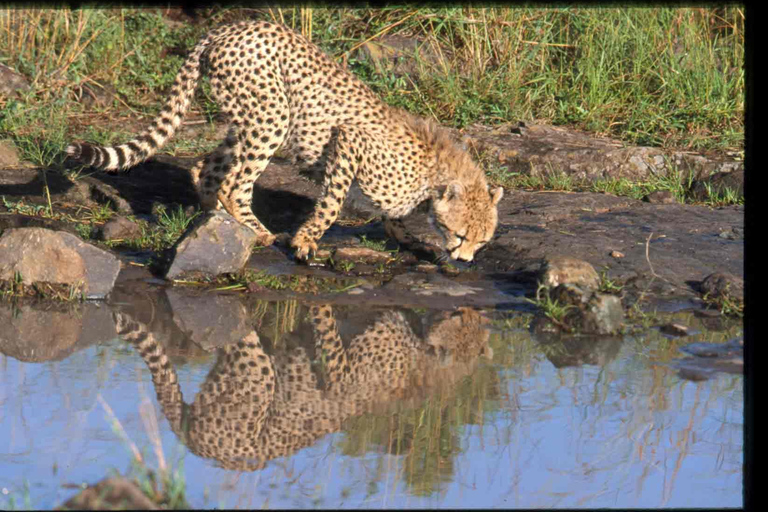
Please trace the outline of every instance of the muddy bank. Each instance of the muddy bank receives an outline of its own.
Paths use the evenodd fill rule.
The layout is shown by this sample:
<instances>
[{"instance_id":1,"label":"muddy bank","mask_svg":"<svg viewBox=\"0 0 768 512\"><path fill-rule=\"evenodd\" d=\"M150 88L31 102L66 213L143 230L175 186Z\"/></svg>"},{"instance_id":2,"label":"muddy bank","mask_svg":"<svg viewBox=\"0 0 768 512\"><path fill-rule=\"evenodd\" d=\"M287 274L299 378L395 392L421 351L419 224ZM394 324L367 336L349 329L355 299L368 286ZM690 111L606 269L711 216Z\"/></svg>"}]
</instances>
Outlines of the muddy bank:
<instances>
[{"instance_id":1,"label":"muddy bank","mask_svg":"<svg viewBox=\"0 0 768 512\"><path fill-rule=\"evenodd\" d=\"M638 299L697 306L701 281L714 272L743 276L744 232L744 206L715 207L652 203L600 193L537 192L507 190L499 206L499 226L494 240L478 254L473 264L434 265L437 252L399 250L386 236L380 222L371 220L367 213L345 208L338 222L322 237L321 246L331 257L313 266L298 264L279 245L254 251L245 267L272 275L352 279L344 293L335 293L334 301L354 303L408 304L416 307L439 300L444 308L459 305L502 308L521 304L523 295L534 291L542 263L555 256L567 256L589 262L601 276L623 291L626 307ZM82 208L108 204L120 214L154 220L153 207L179 205L191 212L197 202L187 170L196 159L159 156L120 175L97 173L80 177L73 182L58 173L29 169L0 171L0 195L6 199L0 207L0 229L35 226L77 232L73 217ZM254 211L272 232L293 232L309 214L321 187L300 175L286 162L276 158L259 180L254 191ZM378 262L332 259L338 247L359 247L364 244L376 243L379 251L393 251L392 261ZM429 227L424 212L417 212L405 221L425 244L439 244L438 234ZM55 212L67 214L54 219L22 212L12 204L47 205L46 184ZM125 269L127 260L147 262L153 255L118 248ZM267 298L278 298L297 291L274 292L258 289ZM527 143L543 145L526 135ZM556 138L547 144L558 147ZM304 295L317 294L310 289Z\"/></svg>"}]
</instances>

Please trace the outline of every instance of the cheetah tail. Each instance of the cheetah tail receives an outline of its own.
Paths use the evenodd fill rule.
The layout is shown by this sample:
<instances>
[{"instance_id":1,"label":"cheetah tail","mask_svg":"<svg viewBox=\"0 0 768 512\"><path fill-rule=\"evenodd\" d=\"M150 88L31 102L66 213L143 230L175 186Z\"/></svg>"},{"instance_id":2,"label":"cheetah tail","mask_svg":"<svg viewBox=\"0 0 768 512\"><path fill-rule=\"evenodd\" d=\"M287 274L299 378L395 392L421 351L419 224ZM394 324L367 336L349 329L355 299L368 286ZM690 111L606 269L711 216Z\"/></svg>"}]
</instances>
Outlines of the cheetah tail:
<instances>
[{"instance_id":1,"label":"cheetah tail","mask_svg":"<svg viewBox=\"0 0 768 512\"><path fill-rule=\"evenodd\" d=\"M176 77L168 99L159 116L153 121L152 125L131 141L117 146L100 146L82 142L69 144L66 149L68 157L81 163L105 170L127 169L150 157L173 136L189 106L201 74L201 58L210 42L210 37L206 37L197 44L187 58Z\"/></svg>"}]
</instances>

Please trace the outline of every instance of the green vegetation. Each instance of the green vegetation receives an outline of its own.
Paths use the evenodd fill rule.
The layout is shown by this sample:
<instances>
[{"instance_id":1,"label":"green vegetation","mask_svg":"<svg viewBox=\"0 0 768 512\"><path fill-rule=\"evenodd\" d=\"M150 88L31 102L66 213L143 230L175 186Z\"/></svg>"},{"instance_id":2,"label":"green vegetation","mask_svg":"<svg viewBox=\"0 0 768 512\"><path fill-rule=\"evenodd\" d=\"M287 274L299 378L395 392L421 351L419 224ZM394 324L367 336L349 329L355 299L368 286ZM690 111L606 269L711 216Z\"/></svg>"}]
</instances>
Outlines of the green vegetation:
<instances>
[{"instance_id":1,"label":"green vegetation","mask_svg":"<svg viewBox=\"0 0 768 512\"><path fill-rule=\"evenodd\" d=\"M566 330L570 330L564 323L565 318L569 310L574 309L576 306L562 304L558 301L553 299L550 294L550 289L547 285L540 283L537 288L535 299L530 299L526 298L527 301L539 308L546 317L558 326Z\"/></svg>"},{"instance_id":2,"label":"green vegetation","mask_svg":"<svg viewBox=\"0 0 768 512\"><path fill-rule=\"evenodd\" d=\"M188 49L212 26L237 19L258 18L282 22L307 36L362 78L389 103L435 118L447 125L463 127L475 122L491 124L536 119L614 136L631 143L702 150L743 148L744 82L744 9L738 6L695 8L651 7L552 8L459 6L455 7L410 7L314 9L308 8L204 8L195 23L170 20L177 9L0 9L0 61L25 77L31 87L19 96L0 97L0 136L12 138L24 158L44 167L59 167L65 142L72 137L103 143L119 139L128 114L134 120L157 114ZM379 66L362 55L367 42L378 43L395 34L416 42L421 50L411 74ZM210 122L218 111L204 82L192 111ZM207 143L177 143L176 151L197 151ZM83 103L81 97L107 93L107 102Z\"/></svg>"}]
</instances>

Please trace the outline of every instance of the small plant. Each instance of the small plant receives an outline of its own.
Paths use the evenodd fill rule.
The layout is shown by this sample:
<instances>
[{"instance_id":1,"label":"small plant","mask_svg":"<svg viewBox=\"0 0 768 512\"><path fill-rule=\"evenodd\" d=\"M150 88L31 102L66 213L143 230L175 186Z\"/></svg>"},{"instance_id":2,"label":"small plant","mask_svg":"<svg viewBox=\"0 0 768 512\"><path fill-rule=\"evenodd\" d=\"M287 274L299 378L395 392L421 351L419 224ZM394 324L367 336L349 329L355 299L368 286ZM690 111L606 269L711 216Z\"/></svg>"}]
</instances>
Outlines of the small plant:
<instances>
[{"instance_id":1,"label":"small plant","mask_svg":"<svg viewBox=\"0 0 768 512\"><path fill-rule=\"evenodd\" d=\"M366 235L361 235L359 238L361 246L377 251L382 252L386 251L386 240L369 240Z\"/></svg>"},{"instance_id":2,"label":"small plant","mask_svg":"<svg viewBox=\"0 0 768 512\"><path fill-rule=\"evenodd\" d=\"M572 305L564 305L551 298L549 285L539 283L536 293L535 299L530 299L526 298L527 301L541 309L542 313L554 323L561 327L565 328L564 320L569 310L576 307Z\"/></svg>"},{"instance_id":3,"label":"small plant","mask_svg":"<svg viewBox=\"0 0 768 512\"><path fill-rule=\"evenodd\" d=\"M702 300L709 306L719 310L721 314L734 317L743 318L744 314L744 301L735 297L726 290L726 292L715 295L708 293L703 296Z\"/></svg>"},{"instance_id":4,"label":"small plant","mask_svg":"<svg viewBox=\"0 0 768 512\"><path fill-rule=\"evenodd\" d=\"M616 282L612 280L607 277L607 272L600 272L600 278L598 286L598 290L603 293L618 294L623 290L623 286L616 284Z\"/></svg>"},{"instance_id":5,"label":"small plant","mask_svg":"<svg viewBox=\"0 0 768 512\"><path fill-rule=\"evenodd\" d=\"M349 272L354 269L355 265L355 263L350 261L341 261L336 264L337 268L344 272Z\"/></svg>"}]
</instances>

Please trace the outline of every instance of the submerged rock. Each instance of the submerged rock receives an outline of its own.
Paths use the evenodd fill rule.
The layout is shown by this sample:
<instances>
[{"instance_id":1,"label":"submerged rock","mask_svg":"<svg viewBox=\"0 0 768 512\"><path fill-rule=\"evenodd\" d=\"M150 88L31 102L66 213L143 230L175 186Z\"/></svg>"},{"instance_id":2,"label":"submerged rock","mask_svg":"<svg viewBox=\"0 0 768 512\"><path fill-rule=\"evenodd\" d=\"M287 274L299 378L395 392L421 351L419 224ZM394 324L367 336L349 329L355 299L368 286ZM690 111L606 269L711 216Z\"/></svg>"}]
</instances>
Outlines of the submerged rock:
<instances>
[{"instance_id":1,"label":"submerged rock","mask_svg":"<svg viewBox=\"0 0 768 512\"><path fill-rule=\"evenodd\" d=\"M223 211L215 211L190 227L173 248L173 260L166 273L166 279L177 279L186 274L198 274L213 276L224 273L233 273L242 270L250 256L252 247L258 237L252 230L236 221L233 217Z\"/></svg>"},{"instance_id":2,"label":"submerged rock","mask_svg":"<svg viewBox=\"0 0 768 512\"><path fill-rule=\"evenodd\" d=\"M550 291L550 298L566 309L561 319L553 321L544 314L537 315L532 325L533 331L538 333L564 331L582 334L603 335L617 334L622 326L624 314L620 298L614 295L596 292L575 284L567 283L559 285Z\"/></svg>"},{"instance_id":3,"label":"submerged rock","mask_svg":"<svg viewBox=\"0 0 768 512\"><path fill-rule=\"evenodd\" d=\"M725 343L708 343L702 342L692 343L681 347L681 351L691 356L674 361L671 365L679 370L679 376L684 379L697 381L708 379L718 372L737 374L743 373L744 361L743 338L738 338Z\"/></svg>"},{"instance_id":4,"label":"submerged rock","mask_svg":"<svg viewBox=\"0 0 768 512\"><path fill-rule=\"evenodd\" d=\"M26 228L8 229L0 237L0 280L13 280L19 276L24 285L44 282L82 287L85 297L91 299L102 299L111 291L120 269L120 262L113 254L89 244L69 233L41 228Z\"/></svg>"},{"instance_id":5,"label":"submerged rock","mask_svg":"<svg viewBox=\"0 0 768 512\"><path fill-rule=\"evenodd\" d=\"M94 485L88 487L65 503L62 508L66 510L156 510L161 508L144 494L136 483L123 477L107 477Z\"/></svg>"}]
</instances>

